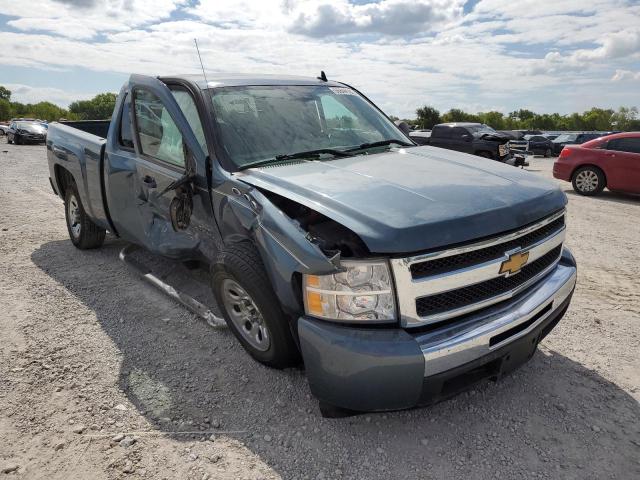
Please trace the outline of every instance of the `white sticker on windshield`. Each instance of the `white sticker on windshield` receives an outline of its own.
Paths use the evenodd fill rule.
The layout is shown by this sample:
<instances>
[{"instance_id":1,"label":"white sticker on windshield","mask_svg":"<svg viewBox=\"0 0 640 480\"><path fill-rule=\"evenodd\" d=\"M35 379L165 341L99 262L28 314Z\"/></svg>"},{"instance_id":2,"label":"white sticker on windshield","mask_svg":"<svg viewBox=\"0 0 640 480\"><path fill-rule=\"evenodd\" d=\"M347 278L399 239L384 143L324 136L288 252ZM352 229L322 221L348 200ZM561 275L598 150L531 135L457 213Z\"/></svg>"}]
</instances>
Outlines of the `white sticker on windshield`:
<instances>
[{"instance_id":1,"label":"white sticker on windshield","mask_svg":"<svg viewBox=\"0 0 640 480\"><path fill-rule=\"evenodd\" d=\"M356 94L352 89L344 87L329 87L329 88L334 94L341 95L356 95Z\"/></svg>"}]
</instances>

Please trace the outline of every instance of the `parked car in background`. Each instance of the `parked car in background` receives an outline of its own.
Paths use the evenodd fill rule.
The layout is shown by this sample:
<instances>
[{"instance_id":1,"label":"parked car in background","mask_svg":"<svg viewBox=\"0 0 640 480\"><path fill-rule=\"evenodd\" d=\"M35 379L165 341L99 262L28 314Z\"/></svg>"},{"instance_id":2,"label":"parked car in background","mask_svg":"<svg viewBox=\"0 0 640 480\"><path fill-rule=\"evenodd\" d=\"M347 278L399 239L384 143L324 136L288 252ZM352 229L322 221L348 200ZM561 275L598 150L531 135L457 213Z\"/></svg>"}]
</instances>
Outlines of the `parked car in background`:
<instances>
[{"instance_id":1,"label":"parked car in background","mask_svg":"<svg viewBox=\"0 0 640 480\"><path fill-rule=\"evenodd\" d=\"M427 143L432 146L454 150L479 156L504 162L514 159L509 143L510 137L497 131L485 124L465 122L435 124ZM515 164L519 165L524 164L524 157L517 157Z\"/></svg>"},{"instance_id":2,"label":"parked car in background","mask_svg":"<svg viewBox=\"0 0 640 480\"><path fill-rule=\"evenodd\" d=\"M0 135L2 136L6 135L7 132L9 128L9 125L7 124L0 124Z\"/></svg>"},{"instance_id":3,"label":"parked car in background","mask_svg":"<svg viewBox=\"0 0 640 480\"><path fill-rule=\"evenodd\" d=\"M425 145L429 143L429 139L431 136L431 130L425 129L420 129L418 130L413 130L409 133L409 137L418 145Z\"/></svg>"},{"instance_id":4,"label":"parked car in background","mask_svg":"<svg viewBox=\"0 0 640 480\"><path fill-rule=\"evenodd\" d=\"M7 143L23 144L24 143L44 143L46 140L47 129L42 126L38 121L12 121L7 132Z\"/></svg>"},{"instance_id":5,"label":"parked car in background","mask_svg":"<svg viewBox=\"0 0 640 480\"><path fill-rule=\"evenodd\" d=\"M559 135L560 134L550 133L544 133L543 136L548 139L551 140L552 140L556 139Z\"/></svg>"},{"instance_id":6,"label":"parked car in background","mask_svg":"<svg viewBox=\"0 0 640 480\"><path fill-rule=\"evenodd\" d=\"M526 150L534 155L542 155L545 157L550 157L553 153L553 145L551 140L546 137L542 135L525 135L524 139L527 145Z\"/></svg>"},{"instance_id":7,"label":"parked car in background","mask_svg":"<svg viewBox=\"0 0 640 480\"><path fill-rule=\"evenodd\" d=\"M580 145L566 145L553 166L553 174L555 178L571 182L575 191L580 194L590 196L600 194L605 187L611 190L632 193L640 193L640 132L628 132L615 134L595 139Z\"/></svg>"},{"instance_id":8,"label":"parked car in background","mask_svg":"<svg viewBox=\"0 0 640 480\"><path fill-rule=\"evenodd\" d=\"M552 149L554 154L558 155L566 145L577 144L582 144L588 141L602 136L604 134L600 132L585 132L581 133L568 133L562 134L557 137L552 141L553 145Z\"/></svg>"}]
</instances>

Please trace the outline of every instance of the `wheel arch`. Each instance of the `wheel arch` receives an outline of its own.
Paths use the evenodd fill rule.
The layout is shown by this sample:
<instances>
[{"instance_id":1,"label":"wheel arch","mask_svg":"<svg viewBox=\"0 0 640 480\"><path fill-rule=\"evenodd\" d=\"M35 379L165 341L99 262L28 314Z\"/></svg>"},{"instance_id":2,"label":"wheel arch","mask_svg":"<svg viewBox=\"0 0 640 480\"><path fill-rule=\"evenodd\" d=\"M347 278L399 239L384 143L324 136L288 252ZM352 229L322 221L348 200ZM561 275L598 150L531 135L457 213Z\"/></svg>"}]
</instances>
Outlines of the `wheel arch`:
<instances>
[{"instance_id":1,"label":"wheel arch","mask_svg":"<svg viewBox=\"0 0 640 480\"><path fill-rule=\"evenodd\" d=\"M73 183L77 184L73 175L69 170L57 163L54 167L55 180L59 196L63 199L65 198L67 187Z\"/></svg>"}]
</instances>

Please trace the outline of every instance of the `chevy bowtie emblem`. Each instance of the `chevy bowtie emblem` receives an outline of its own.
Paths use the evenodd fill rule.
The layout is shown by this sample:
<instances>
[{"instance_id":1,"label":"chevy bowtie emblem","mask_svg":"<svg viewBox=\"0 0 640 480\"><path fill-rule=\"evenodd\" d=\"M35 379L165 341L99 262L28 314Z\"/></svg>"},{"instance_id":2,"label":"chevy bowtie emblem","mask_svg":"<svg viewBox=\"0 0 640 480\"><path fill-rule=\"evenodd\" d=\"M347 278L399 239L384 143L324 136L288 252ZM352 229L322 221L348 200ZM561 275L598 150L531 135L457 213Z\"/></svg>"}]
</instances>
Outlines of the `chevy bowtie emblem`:
<instances>
[{"instance_id":1,"label":"chevy bowtie emblem","mask_svg":"<svg viewBox=\"0 0 640 480\"><path fill-rule=\"evenodd\" d=\"M511 254L508 259L501 264L500 270L499 274L506 274L511 275L516 273L520 271L523 266L527 263L529 256L529 252L516 252L518 253Z\"/></svg>"}]
</instances>

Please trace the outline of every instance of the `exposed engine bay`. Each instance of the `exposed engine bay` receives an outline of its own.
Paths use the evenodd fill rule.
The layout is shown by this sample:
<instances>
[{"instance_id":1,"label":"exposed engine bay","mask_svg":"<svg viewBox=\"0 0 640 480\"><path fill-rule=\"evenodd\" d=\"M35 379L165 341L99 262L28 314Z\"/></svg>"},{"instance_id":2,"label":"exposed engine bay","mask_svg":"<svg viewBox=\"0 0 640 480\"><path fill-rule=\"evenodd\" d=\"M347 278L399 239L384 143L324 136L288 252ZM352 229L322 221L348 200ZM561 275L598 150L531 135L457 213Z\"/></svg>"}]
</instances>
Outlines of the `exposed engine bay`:
<instances>
[{"instance_id":1,"label":"exposed engine bay","mask_svg":"<svg viewBox=\"0 0 640 480\"><path fill-rule=\"evenodd\" d=\"M260 188L261 193L266 196L296 224L299 228L305 232L309 241L318 246L327 257L332 258L338 253L342 258L367 257L370 253L363 241L354 232L340 224L308 207L269 191Z\"/></svg>"}]
</instances>

